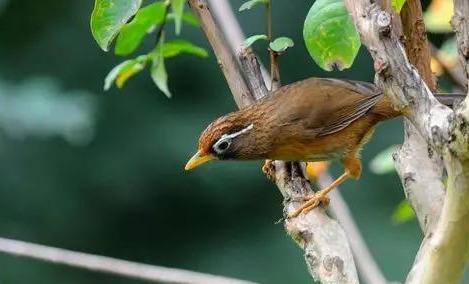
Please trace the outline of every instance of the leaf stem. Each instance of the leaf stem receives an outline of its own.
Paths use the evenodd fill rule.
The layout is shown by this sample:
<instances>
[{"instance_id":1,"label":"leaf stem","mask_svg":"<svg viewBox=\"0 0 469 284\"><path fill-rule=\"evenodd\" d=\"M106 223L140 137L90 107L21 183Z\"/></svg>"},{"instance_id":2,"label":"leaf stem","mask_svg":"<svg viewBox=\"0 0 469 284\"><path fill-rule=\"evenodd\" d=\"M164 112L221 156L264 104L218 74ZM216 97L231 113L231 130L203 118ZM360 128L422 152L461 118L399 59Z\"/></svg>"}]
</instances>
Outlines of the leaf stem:
<instances>
[{"instance_id":1,"label":"leaf stem","mask_svg":"<svg viewBox=\"0 0 469 284\"><path fill-rule=\"evenodd\" d=\"M165 3L166 8L165 10L163 19L161 24L156 35L156 45L158 45L162 36L167 20L169 12L169 10L171 6L171 2L168 0L166 0Z\"/></svg>"},{"instance_id":2,"label":"leaf stem","mask_svg":"<svg viewBox=\"0 0 469 284\"><path fill-rule=\"evenodd\" d=\"M268 48L270 57L271 84L270 91L274 91L280 87L280 78L279 65L278 58L279 54L273 50L270 47ZM272 1L274 0L270 0L266 3L267 25L267 36L270 44L273 40L272 15Z\"/></svg>"}]
</instances>

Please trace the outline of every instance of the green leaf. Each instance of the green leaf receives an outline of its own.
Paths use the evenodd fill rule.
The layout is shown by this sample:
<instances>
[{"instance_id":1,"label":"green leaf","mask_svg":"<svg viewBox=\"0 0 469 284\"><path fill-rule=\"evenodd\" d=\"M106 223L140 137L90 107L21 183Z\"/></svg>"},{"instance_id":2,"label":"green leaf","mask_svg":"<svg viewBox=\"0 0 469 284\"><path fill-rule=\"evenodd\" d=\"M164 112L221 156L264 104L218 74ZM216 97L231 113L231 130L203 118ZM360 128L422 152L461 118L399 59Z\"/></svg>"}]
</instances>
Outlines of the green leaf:
<instances>
[{"instance_id":1,"label":"green leaf","mask_svg":"<svg viewBox=\"0 0 469 284\"><path fill-rule=\"evenodd\" d=\"M179 35L181 31L182 27L182 23L184 11L185 0L171 0L171 5L174 16L175 24L175 31L177 35Z\"/></svg>"},{"instance_id":2,"label":"green leaf","mask_svg":"<svg viewBox=\"0 0 469 284\"><path fill-rule=\"evenodd\" d=\"M143 55L133 59L127 60L114 67L108 74L105 79L104 89L105 91L109 90L113 83L115 82L118 88L122 88L128 79L144 69L148 60L148 55Z\"/></svg>"},{"instance_id":3,"label":"green leaf","mask_svg":"<svg viewBox=\"0 0 469 284\"><path fill-rule=\"evenodd\" d=\"M400 12L402 8L406 1L407 0L392 0L392 6L393 10L397 12L398 13Z\"/></svg>"},{"instance_id":4,"label":"green leaf","mask_svg":"<svg viewBox=\"0 0 469 284\"><path fill-rule=\"evenodd\" d=\"M154 29L155 25L160 25L164 20L166 8L165 4L161 2L156 2L154 3L142 8L137 12L134 19L123 27L117 38L115 49L115 54L124 56L130 54L136 50L147 33Z\"/></svg>"},{"instance_id":5,"label":"green leaf","mask_svg":"<svg viewBox=\"0 0 469 284\"><path fill-rule=\"evenodd\" d=\"M244 42L245 49L249 47L257 41L260 40L268 40L268 39L267 35L263 34L259 34L261 35L254 35L247 38Z\"/></svg>"},{"instance_id":6,"label":"green leaf","mask_svg":"<svg viewBox=\"0 0 469 284\"><path fill-rule=\"evenodd\" d=\"M294 46L294 41L287 37L279 37L269 44L269 47L274 51L279 53L283 52L287 49Z\"/></svg>"},{"instance_id":7,"label":"green leaf","mask_svg":"<svg viewBox=\"0 0 469 284\"><path fill-rule=\"evenodd\" d=\"M192 13L194 12L189 11L188 12L184 12L183 17L182 16L183 22L184 22L195 27L199 27L200 25L199 19Z\"/></svg>"},{"instance_id":8,"label":"green leaf","mask_svg":"<svg viewBox=\"0 0 469 284\"><path fill-rule=\"evenodd\" d=\"M244 3L240 6L239 11L249 10L250 9L259 4L268 4L269 2L269 0L251 0Z\"/></svg>"},{"instance_id":9,"label":"green leaf","mask_svg":"<svg viewBox=\"0 0 469 284\"><path fill-rule=\"evenodd\" d=\"M141 5L142 0L95 0L94 8L91 16L91 20L90 24L93 37L104 51L108 51L112 41L126 23L138 10Z\"/></svg>"},{"instance_id":10,"label":"green leaf","mask_svg":"<svg viewBox=\"0 0 469 284\"><path fill-rule=\"evenodd\" d=\"M185 11L187 12L184 12L182 17L182 21L187 24L195 27L199 27L200 25L199 19L190 11ZM169 13L167 19L170 20L175 20L175 17L174 13Z\"/></svg>"},{"instance_id":11,"label":"green leaf","mask_svg":"<svg viewBox=\"0 0 469 284\"><path fill-rule=\"evenodd\" d=\"M322 68L327 71L331 71L334 69L342 70L351 66L359 50L361 44L359 35L355 28L350 16L344 5L343 0L316 0L312 6L306 18L304 26L303 35L307 49L315 62Z\"/></svg>"},{"instance_id":12,"label":"green leaf","mask_svg":"<svg viewBox=\"0 0 469 284\"><path fill-rule=\"evenodd\" d=\"M164 43L162 47L163 56L164 58L168 58L176 56L182 53L185 53L193 55L200 57L208 57L208 53L205 49L195 45L188 41L180 39L176 39L178 40L174 40Z\"/></svg>"},{"instance_id":13,"label":"green leaf","mask_svg":"<svg viewBox=\"0 0 469 284\"><path fill-rule=\"evenodd\" d=\"M168 87L168 77L165 66L164 59L163 49L164 41L164 37L162 37L158 45L155 49L151 54L152 59L151 76L154 82L159 89L169 98L172 97Z\"/></svg>"},{"instance_id":14,"label":"green leaf","mask_svg":"<svg viewBox=\"0 0 469 284\"><path fill-rule=\"evenodd\" d=\"M415 213L411 206L410 205L407 200L402 200L399 204L395 209L393 213L391 218L394 223L400 224L413 220L415 217Z\"/></svg>"},{"instance_id":15,"label":"green leaf","mask_svg":"<svg viewBox=\"0 0 469 284\"><path fill-rule=\"evenodd\" d=\"M372 159L369 165L371 171L376 174L386 174L395 171L392 155L396 150L397 146L393 145L394 146L389 147L381 152Z\"/></svg>"}]
</instances>

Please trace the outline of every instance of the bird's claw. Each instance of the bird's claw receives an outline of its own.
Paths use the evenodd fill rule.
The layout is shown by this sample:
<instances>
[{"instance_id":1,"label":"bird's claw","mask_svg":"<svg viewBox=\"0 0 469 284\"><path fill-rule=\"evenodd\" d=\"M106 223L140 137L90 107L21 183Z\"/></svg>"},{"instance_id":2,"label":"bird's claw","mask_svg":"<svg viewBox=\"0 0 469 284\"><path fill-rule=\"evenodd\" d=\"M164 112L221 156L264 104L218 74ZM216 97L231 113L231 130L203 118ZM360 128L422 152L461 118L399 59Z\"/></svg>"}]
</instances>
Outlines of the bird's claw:
<instances>
[{"instance_id":1,"label":"bird's claw","mask_svg":"<svg viewBox=\"0 0 469 284\"><path fill-rule=\"evenodd\" d=\"M320 193L317 193L312 196L305 198L305 203L299 208L292 213L288 215L288 218L294 218L300 215L301 214L305 214L312 210L320 205L327 206L329 205L330 201L329 197L325 194L318 192Z\"/></svg>"},{"instance_id":2,"label":"bird's claw","mask_svg":"<svg viewBox=\"0 0 469 284\"><path fill-rule=\"evenodd\" d=\"M274 181L275 181L275 166L272 160L265 160L265 162L262 168L263 173L264 173L269 180Z\"/></svg>"}]
</instances>

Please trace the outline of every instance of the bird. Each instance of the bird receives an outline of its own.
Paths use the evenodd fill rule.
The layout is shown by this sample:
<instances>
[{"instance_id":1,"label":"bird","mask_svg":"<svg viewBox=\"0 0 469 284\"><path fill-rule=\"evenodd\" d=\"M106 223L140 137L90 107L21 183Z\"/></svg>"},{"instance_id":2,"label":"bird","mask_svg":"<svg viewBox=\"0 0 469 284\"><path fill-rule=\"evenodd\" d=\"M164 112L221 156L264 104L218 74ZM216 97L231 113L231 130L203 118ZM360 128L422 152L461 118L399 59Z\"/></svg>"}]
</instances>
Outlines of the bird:
<instances>
[{"instance_id":1,"label":"bird","mask_svg":"<svg viewBox=\"0 0 469 284\"><path fill-rule=\"evenodd\" d=\"M348 179L359 179L362 172L360 153L363 146L369 141L377 124L403 114L394 108L388 97L372 83L349 80L326 78L309 78L282 87L254 103L240 110L227 114L211 122L201 134L198 143L198 150L186 164L185 170L191 170L212 160L274 160L311 162L337 160L343 164L344 172L327 187L306 198L305 202L294 212L289 215L290 218L306 213L321 204L327 205L329 201L327 194ZM446 104L451 104L454 100L449 100L443 95L438 97Z\"/></svg>"}]
</instances>

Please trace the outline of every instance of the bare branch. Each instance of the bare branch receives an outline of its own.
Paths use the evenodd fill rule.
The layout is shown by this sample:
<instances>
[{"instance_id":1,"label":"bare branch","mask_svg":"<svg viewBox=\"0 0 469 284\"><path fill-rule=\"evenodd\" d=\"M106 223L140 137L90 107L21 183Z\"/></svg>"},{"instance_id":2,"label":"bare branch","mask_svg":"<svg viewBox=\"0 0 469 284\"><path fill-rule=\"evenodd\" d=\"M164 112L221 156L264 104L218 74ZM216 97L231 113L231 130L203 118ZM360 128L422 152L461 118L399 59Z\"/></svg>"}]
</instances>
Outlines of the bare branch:
<instances>
[{"instance_id":1,"label":"bare branch","mask_svg":"<svg viewBox=\"0 0 469 284\"><path fill-rule=\"evenodd\" d=\"M406 196L415 211L421 227L426 236L430 236L439 218L444 199L444 186L442 180L444 171L442 158L439 153L435 153L411 123L405 118L404 126L405 140L402 146L394 155L395 164L403 185ZM430 47L427 40L425 25L423 21L423 14L420 0L407 0L400 13L402 21L400 25L404 34L405 40L404 40L406 52L410 63L417 68L423 79L428 85L433 92L438 88L430 66L431 56Z\"/></svg>"},{"instance_id":2,"label":"bare branch","mask_svg":"<svg viewBox=\"0 0 469 284\"><path fill-rule=\"evenodd\" d=\"M307 214L303 214L295 218L285 220L285 228L289 234L305 252L305 258L310 272L315 280L324 283L336 284L347 283L359 283L356 272L354 260L344 231L336 221L327 216L323 208L316 208ZM303 175L303 170L300 163L296 162L287 162L275 161L275 174L276 183L284 197L284 214L287 215L297 209L302 203L305 196L309 196L314 193L309 183Z\"/></svg>"},{"instance_id":3,"label":"bare branch","mask_svg":"<svg viewBox=\"0 0 469 284\"><path fill-rule=\"evenodd\" d=\"M214 51L221 69L224 74L231 91L236 102L239 107L243 107L252 103L253 99L249 89L238 64L226 41L226 38L215 23L210 11L205 0L188 0L189 4L194 12L200 19L202 28L204 31Z\"/></svg>"},{"instance_id":4,"label":"bare branch","mask_svg":"<svg viewBox=\"0 0 469 284\"><path fill-rule=\"evenodd\" d=\"M465 0L454 0L454 9L455 13L452 20L452 24L455 31L457 35L458 49L461 63L465 71L466 79L469 78L469 13L468 15L469 7L469 2Z\"/></svg>"},{"instance_id":5,"label":"bare branch","mask_svg":"<svg viewBox=\"0 0 469 284\"><path fill-rule=\"evenodd\" d=\"M393 156L395 161L396 169L401 179L407 199L412 206L415 212L422 230L427 235L431 235L438 221L443 204L444 199L445 189L442 179L444 168L441 156L434 152L411 124L406 122L405 127L406 138L404 143L400 148Z\"/></svg>"},{"instance_id":6,"label":"bare branch","mask_svg":"<svg viewBox=\"0 0 469 284\"><path fill-rule=\"evenodd\" d=\"M239 59L242 68L246 75L249 86L252 91L252 95L258 100L265 96L269 95L269 92L266 87L265 80L262 75L261 67L258 61L256 56L251 49L242 49L239 54ZM224 2L222 1L218 1L219 4Z\"/></svg>"},{"instance_id":7,"label":"bare branch","mask_svg":"<svg viewBox=\"0 0 469 284\"><path fill-rule=\"evenodd\" d=\"M407 283L423 283L427 284L450 283L458 283L462 276L469 253L469 134L468 126L469 120L469 98L458 108L454 112L438 103L420 76L409 62L402 46L391 28L391 16L369 0L345 0L346 5L361 36L362 41L367 47L375 61L375 70L377 74L377 80L383 87L385 93L392 101L395 107L402 111L411 122L434 151L442 155L448 178L445 200L441 215L432 235L428 235L420 250L413 268L407 279ZM469 6L466 0L455 0L455 10L467 19L469 15ZM462 30L468 31L466 20ZM465 60L467 65L467 53L463 53ZM458 38L461 37L461 29L458 33Z\"/></svg>"},{"instance_id":8,"label":"bare branch","mask_svg":"<svg viewBox=\"0 0 469 284\"><path fill-rule=\"evenodd\" d=\"M254 283L225 277L171 268L150 265L133 262L107 257L78 252L20 241L2 238L0 238L0 252L12 255L36 259L43 261L75 267L93 271L101 272L128 277L130 278L160 283L193 284L252 284Z\"/></svg>"},{"instance_id":9,"label":"bare branch","mask_svg":"<svg viewBox=\"0 0 469 284\"><path fill-rule=\"evenodd\" d=\"M421 228L425 236L408 277L410 281L419 270L421 262L430 246L431 238L438 222L443 205L445 188L442 180L444 170L442 157L431 148L426 141L409 121L405 119L404 124L405 142L393 156L397 171L400 177L407 198L417 216ZM426 32L420 0L408 0L401 11L402 29L405 36L405 47L409 60L417 69L433 92L437 89L436 82L430 67L430 49L427 41Z\"/></svg>"},{"instance_id":10,"label":"bare branch","mask_svg":"<svg viewBox=\"0 0 469 284\"><path fill-rule=\"evenodd\" d=\"M433 95L414 67L409 63L403 47L392 30L391 14L380 9L376 4L372 4L369 0L362 0L356 1L346 0L346 5L352 16L359 32L363 43L367 46L374 60L374 66L377 73L377 83L382 86L386 95L391 98L395 108L402 111L416 127L428 143L439 149L450 140L449 126L452 114L451 110L438 102Z\"/></svg>"},{"instance_id":11,"label":"bare branch","mask_svg":"<svg viewBox=\"0 0 469 284\"><path fill-rule=\"evenodd\" d=\"M431 60L431 50L427 40L426 29L423 18L422 8L420 0L407 0L404 5L400 13L402 22L402 31L405 37L405 49L410 63L416 68L423 79L432 91L436 91L437 88L436 79L433 74L430 64Z\"/></svg>"}]
</instances>

